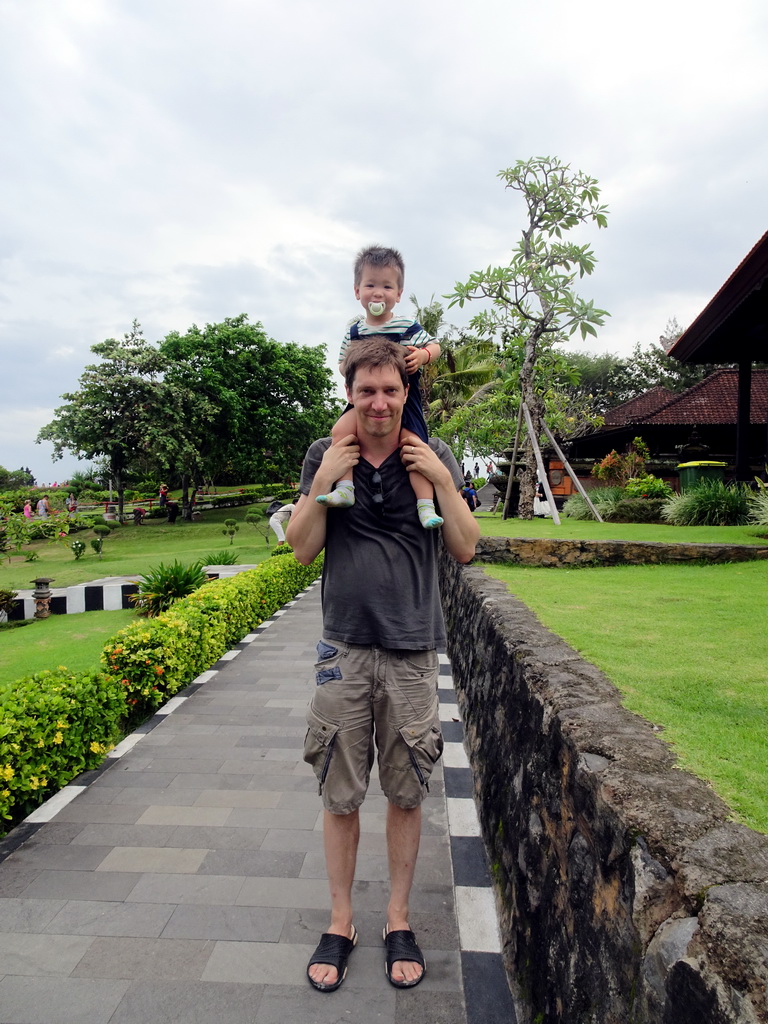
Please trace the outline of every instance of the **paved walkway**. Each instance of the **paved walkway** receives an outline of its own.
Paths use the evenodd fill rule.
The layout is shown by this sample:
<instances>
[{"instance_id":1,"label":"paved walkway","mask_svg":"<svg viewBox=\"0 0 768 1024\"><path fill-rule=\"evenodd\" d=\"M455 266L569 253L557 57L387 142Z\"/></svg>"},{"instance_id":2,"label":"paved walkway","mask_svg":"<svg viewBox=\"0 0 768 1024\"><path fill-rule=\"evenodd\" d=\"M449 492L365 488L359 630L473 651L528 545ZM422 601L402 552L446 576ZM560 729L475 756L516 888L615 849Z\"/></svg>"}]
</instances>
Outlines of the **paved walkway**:
<instances>
[{"instance_id":1,"label":"paved walkway","mask_svg":"<svg viewBox=\"0 0 768 1024\"><path fill-rule=\"evenodd\" d=\"M349 1021L358 1024L514 1024L514 1012L501 965L494 906L472 798L472 783L446 657L441 655L441 703L446 743L443 768L435 774L427 804L410 919L428 961L428 974L419 988L400 992L386 983L381 937L387 894L384 831L385 800L375 782L365 803L354 897L360 944L351 957L348 979L335 994L316 993L306 982L305 965L327 923L329 902L322 849L321 809L313 774L301 759L305 709L313 682L314 645L320 633L319 588L316 584L243 641L115 750L102 769L75 780L0 843L0 1004L0 1024L301 1024Z\"/></svg>"}]
</instances>

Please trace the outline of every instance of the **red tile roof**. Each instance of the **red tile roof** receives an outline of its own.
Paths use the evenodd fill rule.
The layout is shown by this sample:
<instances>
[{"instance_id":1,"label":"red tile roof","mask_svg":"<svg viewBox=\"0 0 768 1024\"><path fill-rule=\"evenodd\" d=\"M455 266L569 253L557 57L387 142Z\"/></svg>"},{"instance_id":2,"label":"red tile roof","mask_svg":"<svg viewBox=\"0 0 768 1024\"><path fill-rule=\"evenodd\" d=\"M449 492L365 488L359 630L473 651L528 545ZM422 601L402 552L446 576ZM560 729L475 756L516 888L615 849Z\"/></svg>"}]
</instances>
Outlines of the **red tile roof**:
<instances>
[{"instance_id":1,"label":"red tile roof","mask_svg":"<svg viewBox=\"0 0 768 1024\"><path fill-rule=\"evenodd\" d=\"M683 393L672 397L667 403L639 420L632 421L658 425L680 425L735 424L737 419L738 396L738 369L720 369ZM755 369L752 374L751 391L751 411L750 420L752 424L768 424L768 369Z\"/></svg>"},{"instance_id":2,"label":"red tile roof","mask_svg":"<svg viewBox=\"0 0 768 1024\"><path fill-rule=\"evenodd\" d=\"M610 426L624 425L634 422L641 421L658 410L675 396L674 392L662 386L657 386L642 394L606 412L604 417L605 425Z\"/></svg>"}]
</instances>

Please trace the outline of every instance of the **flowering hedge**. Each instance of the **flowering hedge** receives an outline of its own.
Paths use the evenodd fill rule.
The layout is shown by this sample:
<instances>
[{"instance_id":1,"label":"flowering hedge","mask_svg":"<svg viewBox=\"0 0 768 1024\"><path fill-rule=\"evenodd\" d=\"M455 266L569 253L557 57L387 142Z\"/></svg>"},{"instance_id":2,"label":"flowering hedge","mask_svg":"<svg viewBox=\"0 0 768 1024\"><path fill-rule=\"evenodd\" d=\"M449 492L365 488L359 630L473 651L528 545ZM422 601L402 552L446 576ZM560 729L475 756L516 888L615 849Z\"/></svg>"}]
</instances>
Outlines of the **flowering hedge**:
<instances>
[{"instance_id":1,"label":"flowering hedge","mask_svg":"<svg viewBox=\"0 0 768 1024\"><path fill-rule=\"evenodd\" d=\"M0 820L13 823L21 820L50 794L57 791L81 772L98 766L119 737L125 706L122 693L100 673L72 673L62 666L54 671L44 671L22 679L0 692Z\"/></svg>"},{"instance_id":2,"label":"flowering hedge","mask_svg":"<svg viewBox=\"0 0 768 1024\"><path fill-rule=\"evenodd\" d=\"M62 667L23 678L0 692L0 833L19 822L50 794L57 791L83 771L97 767L118 739L214 663L236 643L318 577L322 566L322 555L308 567L291 558L270 559L250 570L224 580L211 581L155 618L139 620L117 633L107 644L102 654L104 673L73 673Z\"/></svg>"},{"instance_id":3,"label":"flowering hedge","mask_svg":"<svg viewBox=\"0 0 768 1024\"><path fill-rule=\"evenodd\" d=\"M215 662L250 630L256 627L317 577L323 564L320 558L309 566L302 566L294 559L278 559L262 562L256 568L226 579L209 582L156 617L139 620L117 633L103 650L102 661L107 675L122 687L129 706L131 723L144 718Z\"/></svg>"}]
</instances>

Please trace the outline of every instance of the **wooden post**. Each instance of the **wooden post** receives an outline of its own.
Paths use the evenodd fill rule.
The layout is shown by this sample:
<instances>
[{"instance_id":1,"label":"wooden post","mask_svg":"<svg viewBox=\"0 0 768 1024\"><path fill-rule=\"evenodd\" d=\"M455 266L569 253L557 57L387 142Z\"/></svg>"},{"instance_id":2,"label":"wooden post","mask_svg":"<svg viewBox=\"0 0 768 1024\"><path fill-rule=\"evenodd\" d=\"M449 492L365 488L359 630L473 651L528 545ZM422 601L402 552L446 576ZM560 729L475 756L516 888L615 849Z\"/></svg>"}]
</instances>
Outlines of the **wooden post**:
<instances>
[{"instance_id":1,"label":"wooden post","mask_svg":"<svg viewBox=\"0 0 768 1024\"><path fill-rule=\"evenodd\" d=\"M543 424L543 428L549 441L552 445L563 464L570 478L594 515L597 521L603 522L602 518L576 475L546 424Z\"/></svg>"},{"instance_id":2,"label":"wooden post","mask_svg":"<svg viewBox=\"0 0 768 1024\"><path fill-rule=\"evenodd\" d=\"M509 517L509 506L511 498L512 486L515 472L523 412L522 399L518 410L518 415L512 455L502 515L502 519L505 520Z\"/></svg>"},{"instance_id":3,"label":"wooden post","mask_svg":"<svg viewBox=\"0 0 768 1024\"><path fill-rule=\"evenodd\" d=\"M538 438L534 429L531 414L525 402L523 402L522 406L526 422L536 461L538 472L550 509L553 521L556 525L560 525L560 520L558 511L556 507L544 466L538 442Z\"/></svg>"}]
</instances>

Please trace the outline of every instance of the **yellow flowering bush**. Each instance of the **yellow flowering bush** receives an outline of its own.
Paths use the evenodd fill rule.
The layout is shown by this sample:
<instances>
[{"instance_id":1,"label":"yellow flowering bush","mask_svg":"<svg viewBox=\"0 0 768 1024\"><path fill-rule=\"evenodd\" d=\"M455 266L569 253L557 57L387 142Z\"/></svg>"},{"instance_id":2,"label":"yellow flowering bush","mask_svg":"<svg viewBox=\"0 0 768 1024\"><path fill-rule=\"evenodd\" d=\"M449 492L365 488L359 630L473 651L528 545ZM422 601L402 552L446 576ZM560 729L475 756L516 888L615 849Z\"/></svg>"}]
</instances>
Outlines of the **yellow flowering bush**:
<instances>
[{"instance_id":1,"label":"yellow flowering bush","mask_svg":"<svg viewBox=\"0 0 768 1024\"><path fill-rule=\"evenodd\" d=\"M101 655L106 675L124 691L131 724L141 721L213 664L236 643L315 579L323 568L321 556L306 568L292 558L264 561L255 568L228 578L208 582L185 598L178 600L166 611L152 618L143 618L120 631L109 642Z\"/></svg>"},{"instance_id":2,"label":"yellow flowering bush","mask_svg":"<svg viewBox=\"0 0 768 1024\"><path fill-rule=\"evenodd\" d=\"M81 772L98 766L119 736L125 708L122 692L100 673L71 673L64 666L22 678L0 693L0 832L21 820L51 793L59 790Z\"/></svg>"},{"instance_id":3,"label":"yellow flowering bush","mask_svg":"<svg viewBox=\"0 0 768 1024\"><path fill-rule=\"evenodd\" d=\"M231 647L319 576L322 567L322 556L306 568L290 558L272 559L226 580L211 581L154 619L142 618L114 636L102 651L103 673L73 673L61 666L20 680L0 692L0 835L24 818L45 799L85 770L97 767L118 739L219 659Z\"/></svg>"}]
</instances>

